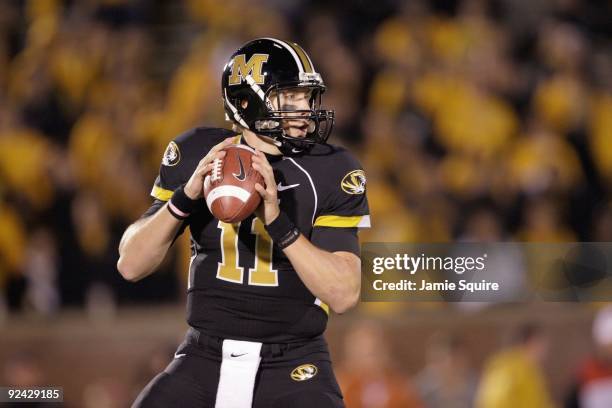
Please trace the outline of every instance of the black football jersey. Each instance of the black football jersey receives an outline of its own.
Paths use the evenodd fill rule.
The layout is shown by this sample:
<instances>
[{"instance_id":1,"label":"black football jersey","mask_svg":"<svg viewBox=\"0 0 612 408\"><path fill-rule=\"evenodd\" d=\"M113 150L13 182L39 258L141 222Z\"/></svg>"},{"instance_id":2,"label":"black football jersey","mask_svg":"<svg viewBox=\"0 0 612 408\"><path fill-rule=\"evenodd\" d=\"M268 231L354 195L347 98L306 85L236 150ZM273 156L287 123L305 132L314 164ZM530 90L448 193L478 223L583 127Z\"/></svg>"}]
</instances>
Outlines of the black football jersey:
<instances>
[{"instance_id":1,"label":"black football jersey","mask_svg":"<svg viewBox=\"0 0 612 408\"><path fill-rule=\"evenodd\" d=\"M187 303L188 323L193 327L218 337L267 342L291 342L313 337L323 332L327 322L329 308L312 294L305 286L282 251L274 246L261 221L253 215L239 223L229 224L214 218L202 198L199 210L191 215L184 223L190 229L192 255L190 265ZM307 154L291 157L266 155L274 171L281 208L313 244L328 251L348 251L358 254L357 228L371 226L365 190L366 180L362 167L346 149L330 145L316 145ZM171 197L174 190L188 181L199 162L213 146L230 136L235 136L235 143L245 143L242 137L228 130L215 128L196 128L172 140L164 153L159 175L154 184L151 194L156 200L148 213L156 211Z\"/></svg>"}]
</instances>

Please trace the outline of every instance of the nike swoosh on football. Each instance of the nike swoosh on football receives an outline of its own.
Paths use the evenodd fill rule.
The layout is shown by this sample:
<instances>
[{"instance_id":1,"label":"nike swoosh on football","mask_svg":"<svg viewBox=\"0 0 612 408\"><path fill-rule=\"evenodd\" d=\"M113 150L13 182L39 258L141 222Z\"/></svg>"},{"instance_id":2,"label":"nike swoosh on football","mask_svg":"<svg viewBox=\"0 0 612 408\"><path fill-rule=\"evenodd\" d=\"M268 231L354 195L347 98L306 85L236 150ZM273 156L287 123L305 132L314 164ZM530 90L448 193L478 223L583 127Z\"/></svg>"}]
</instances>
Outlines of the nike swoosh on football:
<instances>
[{"instance_id":1,"label":"nike swoosh on football","mask_svg":"<svg viewBox=\"0 0 612 408\"><path fill-rule=\"evenodd\" d=\"M174 357L175 359L180 358L185 356L187 355L183 353L181 354L175 354Z\"/></svg>"},{"instance_id":2,"label":"nike swoosh on football","mask_svg":"<svg viewBox=\"0 0 612 408\"><path fill-rule=\"evenodd\" d=\"M282 191L297 187L301 184L295 184L283 186L281 183L278 183L277 187L277 191Z\"/></svg>"},{"instance_id":3,"label":"nike swoosh on football","mask_svg":"<svg viewBox=\"0 0 612 408\"><path fill-rule=\"evenodd\" d=\"M244 181L246 177L243 164L241 160L240 155L237 155L239 163L240 168L240 172L239 174L233 173L232 174L236 179L240 181Z\"/></svg>"},{"instance_id":4,"label":"nike swoosh on football","mask_svg":"<svg viewBox=\"0 0 612 408\"><path fill-rule=\"evenodd\" d=\"M240 357L249 354L247 353L237 354L231 353L230 356L234 358L236 357Z\"/></svg>"}]
</instances>

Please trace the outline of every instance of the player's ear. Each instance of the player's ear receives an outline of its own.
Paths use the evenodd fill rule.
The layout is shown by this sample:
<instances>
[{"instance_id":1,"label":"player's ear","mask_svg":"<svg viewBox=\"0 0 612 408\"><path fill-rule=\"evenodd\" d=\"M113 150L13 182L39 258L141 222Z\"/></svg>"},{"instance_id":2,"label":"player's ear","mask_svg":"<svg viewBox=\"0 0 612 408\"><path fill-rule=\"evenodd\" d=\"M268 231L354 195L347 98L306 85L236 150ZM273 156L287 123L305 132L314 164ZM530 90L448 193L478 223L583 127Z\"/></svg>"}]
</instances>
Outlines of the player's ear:
<instances>
[{"instance_id":1,"label":"player's ear","mask_svg":"<svg viewBox=\"0 0 612 408\"><path fill-rule=\"evenodd\" d=\"M242 109L246 109L248 106L248 101L246 98L241 101L241 105Z\"/></svg>"}]
</instances>

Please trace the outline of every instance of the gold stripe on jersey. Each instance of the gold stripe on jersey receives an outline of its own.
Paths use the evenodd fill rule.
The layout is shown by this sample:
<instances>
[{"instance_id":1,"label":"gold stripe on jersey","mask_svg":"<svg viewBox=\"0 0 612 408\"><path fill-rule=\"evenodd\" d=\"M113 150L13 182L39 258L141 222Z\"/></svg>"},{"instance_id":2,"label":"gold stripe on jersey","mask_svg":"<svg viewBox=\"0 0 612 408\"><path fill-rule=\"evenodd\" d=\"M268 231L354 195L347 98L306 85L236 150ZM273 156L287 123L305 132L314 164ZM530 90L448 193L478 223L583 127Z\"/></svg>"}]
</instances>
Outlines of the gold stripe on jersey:
<instances>
[{"instance_id":1,"label":"gold stripe on jersey","mask_svg":"<svg viewBox=\"0 0 612 408\"><path fill-rule=\"evenodd\" d=\"M151 192L151 196L163 201L168 201L172 196L174 192L173 191L164 189L156 185L154 185L152 190Z\"/></svg>"},{"instance_id":2,"label":"gold stripe on jersey","mask_svg":"<svg viewBox=\"0 0 612 408\"><path fill-rule=\"evenodd\" d=\"M364 216L348 216L328 215L324 215L316 218L314 225L316 227L358 227Z\"/></svg>"},{"instance_id":3,"label":"gold stripe on jersey","mask_svg":"<svg viewBox=\"0 0 612 408\"><path fill-rule=\"evenodd\" d=\"M319 306L328 316L329 314L329 307L326 303L322 302L319 298L315 298L315 305Z\"/></svg>"},{"instance_id":4,"label":"gold stripe on jersey","mask_svg":"<svg viewBox=\"0 0 612 408\"><path fill-rule=\"evenodd\" d=\"M289 42L285 42L296 52L300 59L304 68L304 71L308 73L313 73L314 71L312 64L311 64L309 59L304 50L298 45L294 43Z\"/></svg>"}]
</instances>

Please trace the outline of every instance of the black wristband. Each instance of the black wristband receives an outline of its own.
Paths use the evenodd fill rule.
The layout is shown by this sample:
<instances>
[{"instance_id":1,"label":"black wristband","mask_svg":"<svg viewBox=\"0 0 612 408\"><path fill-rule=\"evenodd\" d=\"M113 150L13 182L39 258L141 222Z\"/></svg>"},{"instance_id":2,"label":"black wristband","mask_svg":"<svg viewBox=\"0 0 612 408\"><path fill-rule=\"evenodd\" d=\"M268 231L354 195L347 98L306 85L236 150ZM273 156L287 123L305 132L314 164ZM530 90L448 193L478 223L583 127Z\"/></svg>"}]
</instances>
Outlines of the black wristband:
<instances>
[{"instance_id":1,"label":"black wristband","mask_svg":"<svg viewBox=\"0 0 612 408\"><path fill-rule=\"evenodd\" d=\"M168 208L171 213L176 217L180 219L184 219L196 211L199 199L193 200L188 197L184 191L184 185L180 185L174 192L168 204Z\"/></svg>"},{"instance_id":2,"label":"black wristband","mask_svg":"<svg viewBox=\"0 0 612 408\"><path fill-rule=\"evenodd\" d=\"M168 205L166 205L167 210L169 211L172 216L181 221L183 221L187 219L189 215L187 214L182 215L177 212L176 209L173 209L173 206L171 202L168 202Z\"/></svg>"},{"instance_id":3,"label":"black wristband","mask_svg":"<svg viewBox=\"0 0 612 408\"><path fill-rule=\"evenodd\" d=\"M299 238L300 232L298 228L293 223L285 213L281 211L277 218L271 223L265 226L265 228L275 244L281 249L283 249L290 245Z\"/></svg>"}]
</instances>

